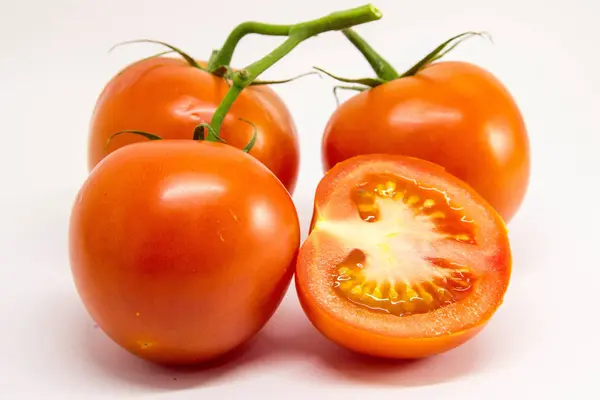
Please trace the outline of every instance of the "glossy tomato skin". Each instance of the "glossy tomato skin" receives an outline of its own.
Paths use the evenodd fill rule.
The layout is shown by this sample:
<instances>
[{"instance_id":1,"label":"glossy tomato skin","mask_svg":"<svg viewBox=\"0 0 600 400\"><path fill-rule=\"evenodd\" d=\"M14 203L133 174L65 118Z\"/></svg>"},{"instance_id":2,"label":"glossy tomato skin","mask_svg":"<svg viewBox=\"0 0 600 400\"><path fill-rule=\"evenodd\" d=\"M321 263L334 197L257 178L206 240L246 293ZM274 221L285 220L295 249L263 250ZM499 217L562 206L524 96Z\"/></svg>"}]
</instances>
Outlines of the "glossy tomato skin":
<instances>
[{"instance_id":1,"label":"glossy tomato skin","mask_svg":"<svg viewBox=\"0 0 600 400\"><path fill-rule=\"evenodd\" d=\"M509 222L517 212L525 196L529 180L530 164L529 140L522 115L511 95L498 79L482 68L465 62L438 62L427 67L415 76L394 80L350 98L335 111L326 128L322 141L322 159L325 171L343 160L360 154L387 153L411 156L437 163L473 187Z\"/></svg>"},{"instance_id":2,"label":"glossy tomato skin","mask_svg":"<svg viewBox=\"0 0 600 400\"><path fill-rule=\"evenodd\" d=\"M301 246L296 267L295 280L296 291L303 310L315 328L331 341L349 350L371 356L394 359L420 359L444 353L464 344L483 330L503 302L510 281L512 270L512 254L505 223L492 206L471 187L436 164L416 158L386 154L373 154L353 157L336 164L320 182L315 193L314 208L308 239ZM400 317L375 313L364 317L366 313L347 300L340 300L331 288L330 260L342 260L335 237L321 236L318 240L312 236L319 219L345 219L357 213L354 205L349 205L348 196L339 192L341 186L354 186L349 181L361 181L362 171L367 170L394 173L393 163L407 168L412 172L400 175L417 180L431 176L455 193L461 193L475 203L467 206L468 212L486 219L486 226L477 227L482 245L489 246L487 276L482 278L472 297L468 299L464 309L439 309L432 313ZM478 303L485 304L483 313L472 311ZM445 318L451 326L438 325L435 329L430 328ZM466 323L467 318L473 321Z\"/></svg>"},{"instance_id":3,"label":"glossy tomato skin","mask_svg":"<svg viewBox=\"0 0 600 400\"><path fill-rule=\"evenodd\" d=\"M166 139L192 139L194 129L200 122L210 122L213 114L229 88L223 79L188 65L184 60L165 57L157 57L132 64L115 76L105 87L98 99L91 119L89 139L88 162L90 170L109 153L128 144L148 140L137 135L122 135L115 138L107 148L105 143L111 135L122 130L139 130L158 135ZM230 144L241 149L251 140L255 128L240 118L250 121L256 126L258 133L256 142L250 153L268 167L281 181L292 194L295 188L299 165L299 146L296 128L291 115L280 97L268 86L247 87L236 100L226 117L220 134Z\"/></svg>"},{"instance_id":4,"label":"glossy tomato skin","mask_svg":"<svg viewBox=\"0 0 600 400\"><path fill-rule=\"evenodd\" d=\"M312 297L296 278L296 288L302 308L311 322L323 336L343 347L362 354L376 357L396 359L417 359L431 357L453 349L465 343L475 336L485 327L485 323L467 330L449 335L433 338L407 338L379 335L351 326L335 318L331 314L323 312Z\"/></svg>"},{"instance_id":5,"label":"glossy tomato skin","mask_svg":"<svg viewBox=\"0 0 600 400\"><path fill-rule=\"evenodd\" d=\"M275 311L290 283L299 244L299 224L295 207L286 189L267 168L254 158L239 150L223 144L182 140L138 143L126 146L107 157L93 170L81 189L73 207L70 223L70 258L75 284L85 306L100 328L119 345L144 359L165 364L194 364L214 359L240 346L258 332Z\"/></svg>"}]
</instances>

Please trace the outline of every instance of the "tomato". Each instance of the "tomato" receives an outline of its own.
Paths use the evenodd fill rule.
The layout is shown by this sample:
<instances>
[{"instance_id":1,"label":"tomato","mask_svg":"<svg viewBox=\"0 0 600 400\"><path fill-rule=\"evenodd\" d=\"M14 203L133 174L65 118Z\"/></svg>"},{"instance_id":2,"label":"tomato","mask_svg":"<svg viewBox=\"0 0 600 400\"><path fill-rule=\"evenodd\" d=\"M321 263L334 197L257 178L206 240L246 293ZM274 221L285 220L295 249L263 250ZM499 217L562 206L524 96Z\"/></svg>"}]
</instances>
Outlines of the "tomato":
<instances>
[{"instance_id":1,"label":"tomato","mask_svg":"<svg viewBox=\"0 0 600 400\"><path fill-rule=\"evenodd\" d=\"M327 125L322 140L322 158L324 169L328 170L339 162L357 155L383 153L406 155L434 162L473 187L509 222L517 212L525 196L529 180L530 154L527 132L521 113L511 95L498 79L482 68L465 62L438 62L428 66L413 76L392 80L354 96L345 102L335 111Z\"/></svg>"},{"instance_id":2,"label":"tomato","mask_svg":"<svg viewBox=\"0 0 600 400\"><path fill-rule=\"evenodd\" d=\"M109 137L118 131L129 130L140 130L169 139L192 139L194 128L201 122L210 122L213 114L230 87L223 79L191 66L185 60L166 57L156 57L134 63L115 76L106 86L99 97L91 119L88 160L90 170L109 153L129 144L147 140L137 135L122 135L114 138L107 149L106 143ZM287 108L279 96L269 87L260 85L246 88L236 100L226 117L220 132L222 137L231 145L242 149L252 139L254 127L240 118L254 123L258 131L257 139L250 153L268 167L292 194L296 184L299 165L299 146L295 124Z\"/></svg>"},{"instance_id":3,"label":"tomato","mask_svg":"<svg viewBox=\"0 0 600 400\"><path fill-rule=\"evenodd\" d=\"M113 340L128 351L150 361L167 364L190 364L210 360L233 350L256 334L269 319L280 302L291 281L300 240L299 221L290 195L278 179L255 158L234 147L219 143L181 140L143 142L126 146L114 152L97 165L84 183L74 204L70 224L70 255L73 277L83 303L100 328Z\"/></svg>"},{"instance_id":4,"label":"tomato","mask_svg":"<svg viewBox=\"0 0 600 400\"><path fill-rule=\"evenodd\" d=\"M306 315L320 332L337 344L360 353L389 358L421 358L445 352L462 344L480 332L502 303L511 275L511 252L504 222L494 209L472 188L437 165L420 159L395 155L362 155L338 163L320 182L316 190L313 221L310 234L300 249L296 271L297 292Z\"/></svg>"}]
</instances>

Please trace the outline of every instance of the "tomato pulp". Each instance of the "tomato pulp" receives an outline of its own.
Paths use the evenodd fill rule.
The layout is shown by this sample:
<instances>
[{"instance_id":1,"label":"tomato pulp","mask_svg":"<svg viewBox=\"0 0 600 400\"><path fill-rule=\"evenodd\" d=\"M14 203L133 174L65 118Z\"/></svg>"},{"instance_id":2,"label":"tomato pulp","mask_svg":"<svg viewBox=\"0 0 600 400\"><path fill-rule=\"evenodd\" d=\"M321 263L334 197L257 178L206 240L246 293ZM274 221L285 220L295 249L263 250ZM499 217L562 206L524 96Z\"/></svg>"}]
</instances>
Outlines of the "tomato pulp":
<instances>
[{"instance_id":1,"label":"tomato pulp","mask_svg":"<svg viewBox=\"0 0 600 400\"><path fill-rule=\"evenodd\" d=\"M172 140L131 144L116 151L101 161L91 173L81 189L73 207L70 225L70 259L76 287L89 313L104 332L123 348L145 359L166 364L190 364L210 360L235 349L259 331L275 311L291 281L300 238L298 217L291 197L279 180L258 160L238 149L221 143Z\"/></svg>"},{"instance_id":2,"label":"tomato pulp","mask_svg":"<svg viewBox=\"0 0 600 400\"><path fill-rule=\"evenodd\" d=\"M447 351L465 342L480 331L502 303L509 282L511 270L511 251L504 223L495 210L469 186L435 164L415 158L393 155L363 155L339 163L322 179L316 191L313 221L310 234L300 250L296 271L296 287L303 309L316 328L332 341L355 351L376 356L395 358L421 358Z\"/></svg>"},{"instance_id":3,"label":"tomato pulp","mask_svg":"<svg viewBox=\"0 0 600 400\"><path fill-rule=\"evenodd\" d=\"M185 60L166 57L157 57L137 62L129 66L114 77L103 90L96 104L91 121L88 154L88 164L90 171L109 153L129 144L148 140L136 135L121 135L113 139L107 148L107 140L117 132L125 130L138 130L160 136L164 139L192 139L195 126L203 122L209 123L213 115L229 88L224 79L191 66ZM246 121L250 121L257 128L257 139L250 153L270 169L292 194L297 180L299 164L299 146L295 124L287 108L279 96L269 87L260 85L246 88L238 97L225 118L220 133L222 138L235 147L243 149L253 136L254 127Z\"/></svg>"},{"instance_id":4,"label":"tomato pulp","mask_svg":"<svg viewBox=\"0 0 600 400\"><path fill-rule=\"evenodd\" d=\"M324 169L328 170L341 161L362 154L388 153L411 156L434 162L473 187L496 209L506 222L510 221L518 210L525 196L529 180L530 156L528 137L523 118L513 98L499 80L486 70L466 62L437 62L426 67L414 76L396 79L360 93L341 104L329 121L322 140L322 157Z\"/></svg>"}]
</instances>

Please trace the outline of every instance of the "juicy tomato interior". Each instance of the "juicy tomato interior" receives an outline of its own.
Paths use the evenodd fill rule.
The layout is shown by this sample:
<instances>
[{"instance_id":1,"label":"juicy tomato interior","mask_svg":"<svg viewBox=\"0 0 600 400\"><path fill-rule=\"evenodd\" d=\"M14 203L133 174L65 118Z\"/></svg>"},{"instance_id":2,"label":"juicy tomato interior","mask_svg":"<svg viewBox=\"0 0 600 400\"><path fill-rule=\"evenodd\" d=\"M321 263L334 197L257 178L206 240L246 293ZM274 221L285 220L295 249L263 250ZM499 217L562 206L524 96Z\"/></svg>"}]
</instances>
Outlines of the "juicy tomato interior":
<instances>
[{"instance_id":1,"label":"juicy tomato interior","mask_svg":"<svg viewBox=\"0 0 600 400\"><path fill-rule=\"evenodd\" d=\"M471 330L473 334L490 318L500 304L508 285L511 263L509 246L504 225L495 211L469 187L434 164L408 157L372 155L353 158L335 167L321 182L316 194L315 211L311 233L300 253L296 280L303 307L316 327L336 342L356 350L377 355L403 357L420 357L446 350L457 345L468 336L463 334L455 341L448 341L448 336ZM385 349L378 343L380 335L397 340ZM430 339L433 344L415 347L411 340ZM434 343L436 338L441 338L445 345Z\"/></svg>"},{"instance_id":2,"label":"juicy tomato interior","mask_svg":"<svg viewBox=\"0 0 600 400\"><path fill-rule=\"evenodd\" d=\"M453 303L467 296L476 278L468 266L442 257L434 246L437 242L448 246L448 240L475 244L473 221L463 219L458 207L452 205L450 199L445 198L443 193L424 187L400 177L380 175L365 176L364 182L353 189L351 194L361 220L370 223L364 226L357 220L350 222L353 226L345 226L341 223L328 228L327 223L319 225L319 229L329 230L348 246L355 248L344 261L337 266L338 275L333 285L341 296L375 311L381 311L400 316L415 313L424 313Z\"/></svg>"}]
</instances>

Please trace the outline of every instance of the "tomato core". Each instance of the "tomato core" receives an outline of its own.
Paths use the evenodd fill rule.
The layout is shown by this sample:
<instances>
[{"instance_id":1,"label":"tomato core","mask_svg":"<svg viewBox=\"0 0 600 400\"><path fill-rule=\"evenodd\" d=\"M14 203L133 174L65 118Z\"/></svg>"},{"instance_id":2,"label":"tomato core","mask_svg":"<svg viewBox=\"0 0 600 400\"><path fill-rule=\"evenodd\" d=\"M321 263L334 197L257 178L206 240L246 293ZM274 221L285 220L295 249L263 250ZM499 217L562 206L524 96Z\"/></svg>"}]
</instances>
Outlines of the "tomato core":
<instances>
[{"instance_id":1,"label":"tomato core","mask_svg":"<svg viewBox=\"0 0 600 400\"><path fill-rule=\"evenodd\" d=\"M463 265L446 258L437 245L442 242L475 244L475 226L450 199L446 193L438 189L426 187L415 180L389 174L367 175L364 180L351 191L350 195L360 219L348 221L331 222L324 219L317 221L315 228L332 234L353 249L342 262L334 266L331 283L337 295L346 300L375 312L381 312L399 316L426 313L461 300L469 295L477 281L477 277L467 265Z\"/></svg>"}]
</instances>

